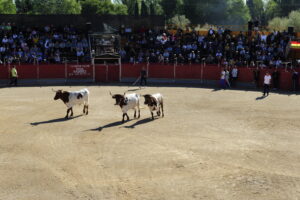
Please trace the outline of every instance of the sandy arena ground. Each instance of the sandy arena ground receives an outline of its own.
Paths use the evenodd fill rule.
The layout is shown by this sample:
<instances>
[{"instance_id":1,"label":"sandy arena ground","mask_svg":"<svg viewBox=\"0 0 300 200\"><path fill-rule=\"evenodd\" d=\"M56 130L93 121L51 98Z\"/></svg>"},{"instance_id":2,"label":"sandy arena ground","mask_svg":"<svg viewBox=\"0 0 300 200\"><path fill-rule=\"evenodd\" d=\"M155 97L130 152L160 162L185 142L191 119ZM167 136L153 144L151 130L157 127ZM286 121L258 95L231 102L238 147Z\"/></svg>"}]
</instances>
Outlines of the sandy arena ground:
<instances>
[{"instance_id":1,"label":"sandy arena ground","mask_svg":"<svg viewBox=\"0 0 300 200\"><path fill-rule=\"evenodd\" d=\"M136 91L141 94L159 92L165 96L165 118L150 120L149 110L142 105L141 118L121 124L121 112L119 107L113 105L114 101L108 94L109 89L114 93L122 93L130 88L126 86L87 86L91 93L89 116L82 116L82 107L75 107L74 112L75 118L68 120L64 120L66 109L62 102L53 100L54 94L49 87L24 87L0 89L0 200L169 200L300 200L300 96L295 95L273 94L263 100L256 100L261 94L260 92L231 90L223 91L214 91L210 89L175 87L151 87ZM56 88L74 90L82 88L65 86ZM133 111L129 111L129 116L133 118Z\"/></svg>"}]
</instances>

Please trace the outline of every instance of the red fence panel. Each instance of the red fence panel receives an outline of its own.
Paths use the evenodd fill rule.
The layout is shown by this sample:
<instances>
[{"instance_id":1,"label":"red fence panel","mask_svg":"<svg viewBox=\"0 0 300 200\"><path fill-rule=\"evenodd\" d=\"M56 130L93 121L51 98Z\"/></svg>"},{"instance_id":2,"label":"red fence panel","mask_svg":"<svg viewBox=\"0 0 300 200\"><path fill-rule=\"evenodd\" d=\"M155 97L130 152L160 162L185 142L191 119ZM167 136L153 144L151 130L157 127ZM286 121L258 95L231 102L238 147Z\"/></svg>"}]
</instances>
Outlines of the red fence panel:
<instances>
[{"instance_id":1,"label":"red fence panel","mask_svg":"<svg viewBox=\"0 0 300 200\"><path fill-rule=\"evenodd\" d=\"M203 69L203 79L208 80L218 80L220 79L221 69L221 68L216 65L206 65Z\"/></svg>"},{"instance_id":2,"label":"red fence panel","mask_svg":"<svg viewBox=\"0 0 300 200\"><path fill-rule=\"evenodd\" d=\"M107 73L106 69L107 70L106 66L104 65L95 65L95 81L98 82L107 82L108 80Z\"/></svg>"},{"instance_id":3,"label":"red fence panel","mask_svg":"<svg viewBox=\"0 0 300 200\"><path fill-rule=\"evenodd\" d=\"M22 65L20 66L16 66L16 67L18 74L19 79L37 79L38 77L37 70L37 66L35 65Z\"/></svg>"},{"instance_id":4,"label":"red fence panel","mask_svg":"<svg viewBox=\"0 0 300 200\"><path fill-rule=\"evenodd\" d=\"M162 78L173 79L174 77L174 67L173 65L155 64L150 64L148 68L148 74L149 78Z\"/></svg>"},{"instance_id":5,"label":"red fence panel","mask_svg":"<svg viewBox=\"0 0 300 200\"><path fill-rule=\"evenodd\" d=\"M47 79L56 78L65 78L65 65L58 65L52 64L54 65L40 65L39 68L39 78L43 79L43 78Z\"/></svg>"},{"instance_id":6,"label":"red fence panel","mask_svg":"<svg viewBox=\"0 0 300 200\"><path fill-rule=\"evenodd\" d=\"M8 79L9 78L9 74L8 67L3 65L2 65L0 67L0 79Z\"/></svg>"},{"instance_id":7,"label":"red fence panel","mask_svg":"<svg viewBox=\"0 0 300 200\"><path fill-rule=\"evenodd\" d=\"M238 81L243 82L253 82L254 78L253 80L253 71L254 69L243 67L239 67L238 70Z\"/></svg>"},{"instance_id":8,"label":"red fence panel","mask_svg":"<svg viewBox=\"0 0 300 200\"><path fill-rule=\"evenodd\" d=\"M176 78L181 79L201 79L201 74L202 66L199 64L194 64L192 65L177 65L176 68Z\"/></svg>"},{"instance_id":9,"label":"red fence panel","mask_svg":"<svg viewBox=\"0 0 300 200\"><path fill-rule=\"evenodd\" d=\"M108 68L108 81L110 81L114 82L119 81L119 65L109 65Z\"/></svg>"},{"instance_id":10,"label":"red fence panel","mask_svg":"<svg viewBox=\"0 0 300 200\"><path fill-rule=\"evenodd\" d=\"M282 89L287 90L291 90L292 88L292 73L287 71L282 70L280 74L280 79L279 88Z\"/></svg>"},{"instance_id":11,"label":"red fence panel","mask_svg":"<svg viewBox=\"0 0 300 200\"><path fill-rule=\"evenodd\" d=\"M122 64L122 78L136 78L140 76L140 73L143 66L147 67L146 66L146 64Z\"/></svg>"},{"instance_id":12,"label":"red fence panel","mask_svg":"<svg viewBox=\"0 0 300 200\"><path fill-rule=\"evenodd\" d=\"M176 68L176 79L187 79L191 78L191 70L192 66L190 65L177 65Z\"/></svg>"}]
</instances>

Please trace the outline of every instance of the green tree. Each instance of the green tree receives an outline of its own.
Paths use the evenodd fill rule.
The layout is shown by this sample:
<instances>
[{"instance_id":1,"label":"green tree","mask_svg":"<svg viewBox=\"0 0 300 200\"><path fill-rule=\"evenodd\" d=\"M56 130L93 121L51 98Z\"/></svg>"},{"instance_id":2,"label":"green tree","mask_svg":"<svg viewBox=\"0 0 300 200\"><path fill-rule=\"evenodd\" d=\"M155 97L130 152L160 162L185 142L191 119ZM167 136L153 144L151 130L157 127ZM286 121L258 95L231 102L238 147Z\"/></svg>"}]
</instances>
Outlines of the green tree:
<instances>
[{"instance_id":1,"label":"green tree","mask_svg":"<svg viewBox=\"0 0 300 200\"><path fill-rule=\"evenodd\" d=\"M267 22L268 21L276 17L280 16L280 8L277 2L273 0L269 0L266 5L265 12Z\"/></svg>"},{"instance_id":2,"label":"green tree","mask_svg":"<svg viewBox=\"0 0 300 200\"><path fill-rule=\"evenodd\" d=\"M289 19L286 17L282 18L278 17L275 17L275 18L269 21L268 24L268 28L271 30L276 30L280 31L287 30L289 22Z\"/></svg>"},{"instance_id":3,"label":"green tree","mask_svg":"<svg viewBox=\"0 0 300 200\"><path fill-rule=\"evenodd\" d=\"M96 14L100 6L100 1L98 0L83 0L85 1L81 1L81 6L82 8L81 13L84 14Z\"/></svg>"},{"instance_id":4,"label":"green tree","mask_svg":"<svg viewBox=\"0 0 300 200\"><path fill-rule=\"evenodd\" d=\"M144 16L148 16L149 14L148 7L145 2L144 0L141 2L141 15Z\"/></svg>"},{"instance_id":5,"label":"green tree","mask_svg":"<svg viewBox=\"0 0 300 200\"><path fill-rule=\"evenodd\" d=\"M264 4L262 0L247 0L247 5L249 9L252 20L257 20L261 22L264 18Z\"/></svg>"},{"instance_id":6,"label":"green tree","mask_svg":"<svg viewBox=\"0 0 300 200\"><path fill-rule=\"evenodd\" d=\"M161 6L164 12L164 13L168 19L172 17L177 14L177 15L181 13L181 9L183 5L183 1L181 0L162 0L160 3Z\"/></svg>"},{"instance_id":7,"label":"green tree","mask_svg":"<svg viewBox=\"0 0 300 200\"><path fill-rule=\"evenodd\" d=\"M32 0L32 6L33 4L32 10L27 13L30 14L80 14L81 10L81 6L79 2L76 1L78 0Z\"/></svg>"},{"instance_id":8,"label":"green tree","mask_svg":"<svg viewBox=\"0 0 300 200\"><path fill-rule=\"evenodd\" d=\"M194 24L206 24L204 23L216 24L220 23L226 20L227 15L226 14L227 8L228 10L228 2L225 0L184 0L183 7L184 15Z\"/></svg>"},{"instance_id":9,"label":"green tree","mask_svg":"<svg viewBox=\"0 0 300 200\"><path fill-rule=\"evenodd\" d=\"M289 15L288 19L289 19L288 25L292 27L294 27L295 31L298 32L300 31L300 10L296 11L292 11Z\"/></svg>"},{"instance_id":10,"label":"green tree","mask_svg":"<svg viewBox=\"0 0 300 200\"><path fill-rule=\"evenodd\" d=\"M115 15L119 14L122 15L127 15L127 7L125 5L119 4L114 4L109 0L103 0L105 1L100 1L99 6L96 13L99 14L104 15L102 14L111 15Z\"/></svg>"},{"instance_id":11,"label":"green tree","mask_svg":"<svg viewBox=\"0 0 300 200\"><path fill-rule=\"evenodd\" d=\"M119 3L117 4L125 5L127 7L127 11L129 15L134 15L135 9L135 4L136 0L116 0L113 2Z\"/></svg>"},{"instance_id":12,"label":"green tree","mask_svg":"<svg viewBox=\"0 0 300 200\"><path fill-rule=\"evenodd\" d=\"M277 3L278 3L280 10L280 15L283 16L288 16L291 11L300 9L300 0L273 0Z\"/></svg>"},{"instance_id":13,"label":"green tree","mask_svg":"<svg viewBox=\"0 0 300 200\"><path fill-rule=\"evenodd\" d=\"M185 29L187 25L191 24L190 23L190 20L188 19L183 15L176 15L170 19L170 23L177 26L178 28Z\"/></svg>"},{"instance_id":14,"label":"green tree","mask_svg":"<svg viewBox=\"0 0 300 200\"><path fill-rule=\"evenodd\" d=\"M15 0L15 4L17 9L17 13L21 14L25 14L31 12L33 8L33 1L31 0Z\"/></svg>"},{"instance_id":15,"label":"green tree","mask_svg":"<svg viewBox=\"0 0 300 200\"><path fill-rule=\"evenodd\" d=\"M139 4L137 0L136 1L134 7L134 14L135 16L139 16Z\"/></svg>"},{"instance_id":16,"label":"green tree","mask_svg":"<svg viewBox=\"0 0 300 200\"><path fill-rule=\"evenodd\" d=\"M229 2L227 14L227 20L228 20L230 24L245 24L249 21L251 17L250 16L249 10L248 8L243 1L244 0L230 0Z\"/></svg>"},{"instance_id":17,"label":"green tree","mask_svg":"<svg viewBox=\"0 0 300 200\"><path fill-rule=\"evenodd\" d=\"M150 15L155 15L156 14L155 7L154 3L152 1L150 4Z\"/></svg>"},{"instance_id":18,"label":"green tree","mask_svg":"<svg viewBox=\"0 0 300 200\"><path fill-rule=\"evenodd\" d=\"M16 14L16 7L14 3L10 0L0 0L0 14Z\"/></svg>"}]
</instances>

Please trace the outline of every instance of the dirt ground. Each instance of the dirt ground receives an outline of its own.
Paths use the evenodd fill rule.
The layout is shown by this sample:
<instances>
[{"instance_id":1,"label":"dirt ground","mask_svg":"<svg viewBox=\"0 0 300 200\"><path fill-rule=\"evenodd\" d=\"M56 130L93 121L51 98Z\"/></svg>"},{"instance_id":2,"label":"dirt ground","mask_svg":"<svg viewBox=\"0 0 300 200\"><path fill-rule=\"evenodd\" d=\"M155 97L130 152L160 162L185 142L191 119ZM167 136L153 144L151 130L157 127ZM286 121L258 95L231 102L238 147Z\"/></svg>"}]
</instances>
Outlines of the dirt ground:
<instances>
[{"instance_id":1,"label":"dirt ground","mask_svg":"<svg viewBox=\"0 0 300 200\"><path fill-rule=\"evenodd\" d=\"M210 89L175 87L151 87L135 91L140 94L160 92L165 96L165 117L150 120L150 111L142 104L141 119L132 119L133 111L128 112L132 120L121 125L121 112L109 94L110 89L113 93L122 93L128 89L132 90L137 89L124 86L86 86L91 91L89 116L82 116L82 106L74 109L74 119L64 120L66 108L62 102L53 100L54 94L49 87L21 87L0 89L0 200L106 200L263 200L300 200L300 96L271 93L269 97L260 100L261 93L253 91L224 90L216 91ZM53 89L77 90L84 87L70 87L66 86Z\"/></svg>"}]
</instances>

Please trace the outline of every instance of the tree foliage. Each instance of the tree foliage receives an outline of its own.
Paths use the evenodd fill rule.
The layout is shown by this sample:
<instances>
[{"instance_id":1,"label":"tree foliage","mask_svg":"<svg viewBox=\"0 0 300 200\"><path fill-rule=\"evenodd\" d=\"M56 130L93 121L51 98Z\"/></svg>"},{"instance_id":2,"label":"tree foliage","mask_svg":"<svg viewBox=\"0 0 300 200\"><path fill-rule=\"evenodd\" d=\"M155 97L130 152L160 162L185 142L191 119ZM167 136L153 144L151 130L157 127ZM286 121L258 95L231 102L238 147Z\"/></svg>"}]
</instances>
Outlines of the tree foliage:
<instances>
[{"instance_id":1,"label":"tree foliage","mask_svg":"<svg viewBox=\"0 0 300 200\"><path fill-rule=\"evenodd\" d=\"M33 2L34 4L33 0L15 0L15 4L17 9L17 13L22 14L26 14L31 12L33 8Z\"/></svg>"},{"instance_id":2,"label":"tree foliage","mask_svg":"<svg viewBox=\"0 0 300 200\"><path fill-rule=\"evenodd\" d=\"M148 16L149 14L148 7L145 2L144 0L141 2L141 16Z\"/></svg>"},{"instance_id":3,"label":"tree foliage","mask_svg":"<svg viewBox=\"0 0 300 200\"><path fill-rule=\"evenodd\" d=\"M103 0L105 1L100 1L99 8L98 6L97 14L102 14L115 15L119 14L122 15L126 15L127 13L127 7L125 5L119 4L114 4L109 0Z\"/></svg>"},{"instance_id":4,"label":"tree foliage","mask_svg":"<svg viewBox=\"0 0 300 200\"><path fill-rule=\"evenodd\" d=\"M300 0L274 0L279 6L280 12L280 16L288 16L288 15L291 11L300 9Z\"/></svg>"},{"instance_id":5,"label":"tree foliage","mask_svg":"<svg viewBox=\"0 0 300 200\"><path fill-rule=\"evenodd\" d=\"M263 0L247 0L247 5L249 9L252 20L256 20L261 21L264 19L264 5Z\"/></svg>"},{"instance_id":6,"label":"tree foliage","mask_svg":"<svg viewBox=\"0 0 300 200\"><path fill-rule=\"evenodd\" d=\"M16 7L14 3L10 0L0 0L0 14L16 14Z\"/></svg>"},{"instance_id":7,"label":"tree foliage","mask_svg":"<svg viewBox=\"0 0 300 200\"><path fill-rule=\"evenodd\" d=\"M229 2L227 14L227 19L230 24L245 24L249 21L251 17L250 16L249 8L244 4L243 0L233 0L229 1Z\"/></svg>"},{"instance_id":8,"label":"tree foliage","mask_svg":"<svg viewBox=\"0 0 300 200\"><path fill-rule=\"evenodd\" d=\"M76 0L16 0L16 4L17 10L18 13L27 14L80 14L81 12L81 7L80 3Z\"/></svg>"},{"instance_id":9,"label":"tree foliage","mask_svg":"<svg viewBox=\"0 0 300 200\"><path fill-rule=\"evenodd\" d=\"M289 15L288 19L289 19L288 25L295 28L293 29L298 32L299 30L300 32L300 10L296 11L292 11Z\"/></svg>"},{"instance_id":10,"label":"tree foliage","mask_svg":"<svg viewBox=\"0 0 300 200\"><path fill-rule=\"evenodd\" d=\"M269 0L266 5L265 13L266 17L267 22L268 21L278 16L280 16L280 8L277 2L273 0Z\"/></svg>"},{"instance_id":11,"label":"tree foliage","mask_svg":"<svg viewBox=\"0 0 300 200\"><path fill-rule=\"evenodd\" d=\"M209 23L211 24L220 23L226 20L226 11L228 8L228 2L223 0L184 0L183 3L183 7L184 13L189 20L194 24L200 24Z\"/></svg>"},{"instance_id":12,"label":"tree foliage","mask_svg":"<svg viewBox=\"0 0 300 200\"><path fill-rule=\"evenodd\" d=\"M183 15L175 15L174 17L170 19L170 23L178 27L178 28L185 29L187 25L191 24L190 23L190 20L188 19Z\"/></svg>"},{"instance_id":13,"label":"tree foliage","mask_svg":"<svg viewBox=\"0 0 300 200\"><path fill-rule=\"evenodd\" d=\"M174 15L178 15L181 14L182 10L183 2L182 0L162 0L160 3L161 6L167 18L168 19L174 16Z\"/></svg>"},{"instance_id":14,"label":"tree foliage","mask_svg":"<svg viewBox=\"0 0 300 200\"><path fill-rule=\"evenodd\" d=\"M289 26L290 27L294 27L294 29L297 33L298 32L300 31L300 10L296 11L292 11L288 16L289 17L285 17L279 18L281 17L275 17L274 19L270 20L268 26L270 29L279 30L287 30Z\"/></svg>"}]
</instances>

